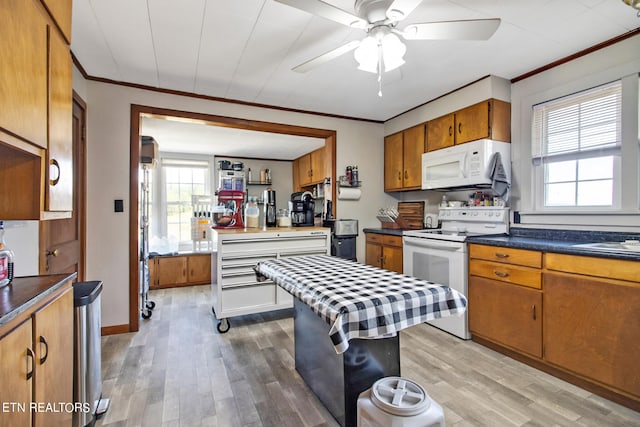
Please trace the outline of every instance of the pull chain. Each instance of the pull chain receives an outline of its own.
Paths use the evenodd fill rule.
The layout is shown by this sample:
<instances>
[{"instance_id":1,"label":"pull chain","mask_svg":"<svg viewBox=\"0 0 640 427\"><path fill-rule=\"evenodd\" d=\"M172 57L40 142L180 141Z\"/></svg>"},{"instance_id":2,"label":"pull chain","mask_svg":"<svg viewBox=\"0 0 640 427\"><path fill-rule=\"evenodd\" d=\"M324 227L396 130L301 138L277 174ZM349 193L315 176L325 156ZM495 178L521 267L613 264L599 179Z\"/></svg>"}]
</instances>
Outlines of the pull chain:
<instances>
[{"instance_id":1,"label":"pull chain","mask_svg":"<svg viewBox=\"0 0 640 427\"><path fill-rule=\"evenodd\" d=\"M378 45L378 84L379 88L378 95L380 97L382 97L382 67L383 55L382 44L379 40Z\"/></svg>"}]
</instances>

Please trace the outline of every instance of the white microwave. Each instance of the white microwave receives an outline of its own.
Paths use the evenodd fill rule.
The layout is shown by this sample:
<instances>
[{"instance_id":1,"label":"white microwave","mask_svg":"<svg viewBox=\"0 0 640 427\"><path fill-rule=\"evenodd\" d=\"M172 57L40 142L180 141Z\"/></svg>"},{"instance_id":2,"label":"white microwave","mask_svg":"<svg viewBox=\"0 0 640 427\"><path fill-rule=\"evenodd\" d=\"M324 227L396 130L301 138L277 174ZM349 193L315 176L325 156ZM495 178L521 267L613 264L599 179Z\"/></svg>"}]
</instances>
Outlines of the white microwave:
<instances>
[{"instance_id":1,"label":"white microwave","mask_svg":"<svg viewBox=\"0 0 640 427\"><path fill-rule=\"evenodd\" d=\"M500 158L507 176L510 178L510 143L495 141L487 139L483 139L422 154L422 189L457 189L490 187L492 182L490 167L494 154L500 152Z\"/></svg>"}]
</instances>

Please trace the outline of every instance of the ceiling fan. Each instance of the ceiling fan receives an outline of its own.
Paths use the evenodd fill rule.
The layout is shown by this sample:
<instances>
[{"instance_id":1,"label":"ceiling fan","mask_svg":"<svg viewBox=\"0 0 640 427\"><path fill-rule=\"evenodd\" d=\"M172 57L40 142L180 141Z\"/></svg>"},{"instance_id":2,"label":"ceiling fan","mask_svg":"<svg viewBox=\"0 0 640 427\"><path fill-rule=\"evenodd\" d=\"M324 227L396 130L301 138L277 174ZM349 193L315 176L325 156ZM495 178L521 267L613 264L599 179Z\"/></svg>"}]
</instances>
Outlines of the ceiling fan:
<instances>
[{"instance_id":1,"label":"ceiling fan","mask_svg":"<svg viewBox=\"0 0 640 427\"><path fill-rule=\"evenodd\" d=\"M401 39L410 40L486 40L494 34L500 24L500 19L461 20L410 24L401 30L396 26L403 21L423 0L355 0L354 9L355 15L321 0L276 0L276 1L353 28L363 29L368 35L362 40L351 41L339 47L294 67L294 71L303 73L355 49L354 56L359 64L358 69L378 74L378 81L381 86L383 67L385 72L392 70L404 64L403 57L407 49Z\"/></svg>"}]
</instances>

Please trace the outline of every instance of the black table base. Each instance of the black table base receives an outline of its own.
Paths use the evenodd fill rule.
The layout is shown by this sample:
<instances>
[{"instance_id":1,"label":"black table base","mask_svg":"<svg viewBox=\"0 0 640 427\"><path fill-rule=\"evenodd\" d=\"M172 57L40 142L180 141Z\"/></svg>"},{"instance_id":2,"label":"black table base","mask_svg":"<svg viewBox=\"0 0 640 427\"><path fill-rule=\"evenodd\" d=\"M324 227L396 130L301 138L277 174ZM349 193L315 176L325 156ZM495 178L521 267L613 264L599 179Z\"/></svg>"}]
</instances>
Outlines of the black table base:
<instances>
[{"instance_id":1,"label":"black table base","mask_svg":"<svg viewBox=\"0 0 640 427\"><path fill-rule=\"evenodd\" d=\"M342 427L355 427L357 422L357 400L360 393L370 388L375 381L386 376L400 376L400 364L399 333L395 337L378 339L353 339L349 341L349 348L342 354L336 354L328 334L330 326L304 303L294 298L294 307L295 363L296 369L308 385Z\"/></svg>"}]
</instances>

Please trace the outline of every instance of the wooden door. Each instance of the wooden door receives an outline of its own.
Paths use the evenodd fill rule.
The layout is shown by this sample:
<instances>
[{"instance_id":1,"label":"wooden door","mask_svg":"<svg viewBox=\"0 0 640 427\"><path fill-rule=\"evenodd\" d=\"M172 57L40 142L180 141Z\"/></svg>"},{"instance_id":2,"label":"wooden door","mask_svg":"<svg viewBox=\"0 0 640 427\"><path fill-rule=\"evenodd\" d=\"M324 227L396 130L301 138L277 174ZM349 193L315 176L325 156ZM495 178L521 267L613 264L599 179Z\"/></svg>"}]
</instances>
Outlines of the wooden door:
<instances>
[{"instance_id":1,"label":"wooden door","mask_svg":"<svg viewBox=\"0 0 640 427\"><path fill-rule=\"evenodd\" d=\"M206 284L211 282L211 257L210 253L205 255L190 255L188 258L188 282L191 284Z\"/></svg>"},{"instance_id":2,"label":"wooden door","mask_svg":"<svg viewBox=\"0 0 640 427\"><path fill-rule=\"evenodd\" d=\"M310 153L310 160L311 182L316 183L323 182L325 177L329 175L326 173L325 162L325 149L324 147L314 151Z\"/></svg>"},{"instance_id":3,"label":"wooden door","mask_svg":"<svg viewBox=\"0 0 640 427\"><path fill-rule=\"evenodd\" d=\"M32 323L30 318L0 340L0 383L0 402L7 403L11 402L15 405L25 405L25 410L9 407L7 411L3 411L0 417L0 427L31 426L31 412L28 407L32 399L32 379L28 373L33 371L35 359L27 353L32 350Z\"/></svg>"},{"instance_id":4,"label":"wooden door","mask_svg":"<svg viewBox=\"0 0 640 427\"><path fill-rule=\"evenodd\" d=\"M381 267L382 253L382 245L378 243L374 243L367 241L366 243L365 264L371 265L377 267Z\"/></svg>"},{"instance_id":5,"label":"wooden door","mask_svg":"<svg viewBox=\"0 0 640 427\"><path fill-rule=\"evenodd\" d=\"M455 145L489 137L489 101L483 101L483 102L467 107L455 113L456 130Z\"/></svg>"},{"instance_id":6,"label":"wooden door","mask_svg":"<svg viewBox=\"0 0 640 427\"><path fill-rule=\"evenodd\" d=\"M157 263L158 285L161 287L166 287L183 284L187 283L187 256L171 256L169 257L157 257Z\"/></svg>"},{"instance_id":7,"label":"wooden door","mask_svg":"<svg viewBox=\"0 0 640 427\"><path fill-rule=\"evenodd\" d=\"M586 276L552 273L544 273L544 336L545 360L551 363L605 384L609 384L622 391L640 397L640 365L638 361L638 346L640 342L640 288L636 283L617 281Z\"/></svg>"},{"instance_id":8,"label":"wooden door","mask_svg":"<svg viewBox=\"0 0 640 427\"><path fill-rule=\"evenodd\" d=\"M403 251L402 247L390 246L385 245L383 248L383 263L382 267L388 270L393 271L399 273L403 273Z\"/></svg>"},{"instance_id":9,"label":"wooden door","mask_svg":"<svg viewBox=\"0 0 640 427\"><path fill-rule=\"evenodd\" d=\"M303 156L298 159L298 178L300 186L310 185L311 181L311 164L310 155L308 154Z\"/></svg>"},{"instance_id":10,"label":"wooden door","mask_svg":"<svg viewBox=\"0 0 640 427\"><path fill-rule=\"evenodd\" d=\"M472 333L537 357L542 357L542 293L536 290L479 277L471 276L469 280L468 299L469 326Z\"/></svg>"},{"instance_id":11,"label":"wooden door","mask_svg":"<svg viewBox=\"0 0 640 427\"><path fill-rule=\"evenodd\" d=\"M454 129L455 121L453 112L445 116L429 121L427 125L426 151L432 151L452 146L454 145L455 138Z\"/></svg>"},{"instance_id":12,"label":"wooden door","mask_svg":"<svg viewBox=\"0 0 640 427\"><path fill-rule=\"evenodd\" d=\"M33 315L33 346L35 355L34 388L34 402L48 402L56 404L60 402L73 402L73 338L74 320L73 289L69 288L65 293ZM71 425L72 413L65 411L57 412L35 412L33 427L44 427L67 426Z\"/></svg>"},{"instance_id":13,"label":"wooden door","mask_svg":"<svg viewBox=\"0 0 640 427\"><path fill-rule=\"evenodd\" d=\"M422 155L425 151L425 125L421 124L408 129L403 132L403 165L404 169L403 178L403 189L420 189L422 184Z\"/></svg>"},{"instance_id":14,"label":"wooden door","mask_svg":"<svg viewBox=\"0 0 640 427\"><path fill-rule=\"evenodd\" d=\"M69 47L58 31L50 27L49 35L49 136L47 153L48 173L47 177L48 187L46 206L47 211L63 211L67 212L73 210L73 192L74 180L72 126L73 107L72 96L72 64Z\"/></svg>"},{"instance_id":15,"label":"wooden door","mask_svg":"<svg viewBox=\"0 0 640 427\"><path fill-rule=\"evenodd\" d=\"M34 1L16 0L2 0L0 4L0 22L2 22L2 35L0 39L0 76L0 106L0 127L5 129L43 148L47 147L47 25Z\"/></svg>"},{"instance_id":16,"label":"wooden door","mask_svg":"<svg viewBox=\"0 0 640 427\"><path fill-rule=\"evenodd\" d=\"M73 209L71 218L58 220L40 221L40 251L39 270L40 274L52 274L77 272L79 281L84 280L85 273L84 268L85 261L84 240L86 219L85 215L86 175L86 106L80 98L74 97L72 116L73 164L74 173L73 190Z\"/></svg>"},{"instance_id":17,"label":"wooden door","mask_svg":"<svg viewBox=\"0 0 640 427\"><path fill-rule=\"evenodd\" d=\"M403 133L400 132L395 134L385 137L384 144L384 187L385 191L392 191L401 190L403 185Z\"/></svg>"}]
</instances>

